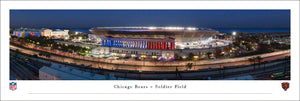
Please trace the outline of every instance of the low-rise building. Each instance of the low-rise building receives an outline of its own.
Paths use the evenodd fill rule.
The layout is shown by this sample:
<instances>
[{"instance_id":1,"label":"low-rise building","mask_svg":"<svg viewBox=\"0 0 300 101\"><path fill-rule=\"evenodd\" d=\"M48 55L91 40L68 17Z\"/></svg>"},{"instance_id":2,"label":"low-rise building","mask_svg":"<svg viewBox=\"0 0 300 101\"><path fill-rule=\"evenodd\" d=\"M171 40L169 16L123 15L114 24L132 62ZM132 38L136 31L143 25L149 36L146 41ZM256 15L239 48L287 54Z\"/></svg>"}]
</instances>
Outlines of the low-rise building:
<instances>
[{"instance_id":1,"label":"low-rise building","mask_svg":"<svg viewBox=\"0 0 300 101\"><path fill-rule=\"evenodd\" d=\"M54 30L48 29L17 29L19 30L14 30L13 33L13 35L20 37L33 36L39 37L40 36L44 36L53 38L58 39L62 39L69 38L69 30L62 30L58 29Z\"/></svg>"},{"instance_id":2,"label":"low-rise building","mask_svg":"<svg viewBox=\"0 0 300 101\"><path fill-rule=\"evenodd\" d=\"M14 30L13 33L14 36L22 37L29 36L38 36L36 37L41 36L42 32L42 30L36 29L20 29L18 30Z\"/></svg>"},{"instance_id":3,"label":"low-rise building","mask_svg":"<svg viewBox=\"0 0 300 101\"><path fill-rule=\"evenodd\" d=\"M52 32L50 37L63 39L68 38L69 38L69 33L68 35L69 30L63 30L57 29L53 31Z\"/></svg>"}]
</instances>

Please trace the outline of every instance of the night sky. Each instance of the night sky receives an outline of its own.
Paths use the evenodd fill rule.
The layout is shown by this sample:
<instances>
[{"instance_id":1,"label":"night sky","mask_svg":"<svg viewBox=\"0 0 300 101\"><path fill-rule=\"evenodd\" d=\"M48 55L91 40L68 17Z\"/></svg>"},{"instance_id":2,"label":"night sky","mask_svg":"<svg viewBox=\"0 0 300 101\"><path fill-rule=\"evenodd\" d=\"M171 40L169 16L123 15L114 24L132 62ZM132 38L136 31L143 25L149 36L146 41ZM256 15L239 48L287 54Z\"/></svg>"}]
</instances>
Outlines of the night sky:
<instances>
[{"instance_id":1,"label":"night sky","mask_svg":"<svg viewBox=\"0 0 300 101\"><path fill-rule=\"evenodd\" d=\"M94 27L131 26L172 26L193 27L216 28L290 28L290 10L10 10L10 27L13 28L25 27L32 28L89 28Z\"/></svg>"}]
</instances>

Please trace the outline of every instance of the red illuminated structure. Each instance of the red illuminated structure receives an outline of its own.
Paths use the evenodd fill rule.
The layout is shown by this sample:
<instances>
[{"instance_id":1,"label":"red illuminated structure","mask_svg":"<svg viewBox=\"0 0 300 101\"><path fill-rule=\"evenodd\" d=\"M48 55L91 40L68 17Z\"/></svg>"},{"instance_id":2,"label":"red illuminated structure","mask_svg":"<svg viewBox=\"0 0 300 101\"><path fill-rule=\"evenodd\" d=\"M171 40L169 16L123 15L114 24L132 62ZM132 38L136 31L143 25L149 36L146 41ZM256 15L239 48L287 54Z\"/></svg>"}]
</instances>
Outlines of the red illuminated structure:
<instances>
[{"instance_id":1,"label":"red illuminated structure","mask_svg":"<svg viewBox=\"0 0 300 101\"><path fill-rule=\"evenodd\" d=\"M120 38L106 37L102 37L101 40L102 40L102 44L101 45L105 47L114 47L131 48L135 48L150 49L167 50L174 50L174 40L173 38L159 39L146 39L128 38Z\"/></svg>"}]
</instances>

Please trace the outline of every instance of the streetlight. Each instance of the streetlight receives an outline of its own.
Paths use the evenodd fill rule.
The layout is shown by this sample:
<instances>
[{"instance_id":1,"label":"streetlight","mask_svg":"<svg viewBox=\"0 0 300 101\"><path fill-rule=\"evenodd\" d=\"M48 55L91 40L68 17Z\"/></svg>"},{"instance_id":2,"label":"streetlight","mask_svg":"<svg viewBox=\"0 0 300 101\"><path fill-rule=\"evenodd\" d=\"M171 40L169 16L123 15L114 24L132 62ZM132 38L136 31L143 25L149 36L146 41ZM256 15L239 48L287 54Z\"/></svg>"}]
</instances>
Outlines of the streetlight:
<instances>
[{"instance_id":1,"label":"streetlight","mask_svg":"<svg viewBox=\"0 0 300 101\"><path fill-rule=\"evenodd\" d=\"M69 38L70 37L65 37L65 40L68 40Z\"/></svg>"},{"instance_id":2,"label":"streetlight","mask_svg":"<svg viewBox=\"0 0 300 101\"><path fill-rule=\"evenodd\" d=\"M196 66L196 62L199 57L200 56L194 56L195 63L194 70Z\"/></svg>"},{"instance_id":3,"label":"streetlight","mask_svg":"<svg viewBox=\"0 0 300 101\"><path fill-rule=\"evenodd\" d=\"M122 54L120 55L124 58L126 55L127 54Z\"/></svg>"},{"instance_id":4,"label":"streetlight","mask_svg":"<svg viewBox=\"0 0 300 101\"><path fill-rule=\"evenodd\" d=\"M82 37L79 37L78 40L81 41L82 39Z\"/></svg>"},{"instance_id":5,"label":"streetlight","mask_svg":"<svg viewBox=\"0 0 300 101\"><path fill-rule=\"evenodd\" d=\"M238 32L233 31L235 32L232 32L233 37L235 38L235 37L237 33Z\"/></svg>"},{"instance_id":6,"label":"streetlight","mask_svg":"<svg viewBox=\"0 0 300 101\"><path fill-rule=\"evenodd\" d=\"M233 34L231 35L234 35L235 37L236 33L235 31L231 33Z\"/></svg>"},{"instance_id":7,"label":"streetlight","mask_svg":"<svg viewBox=\"0 0 300 101\"><path fill-rule=\"evenodd\" d=\"M145 66L145 62L144 61L146 57L145 55L141 55L141 59L143 60L143 66Z\"/></svg>"},{"instance_id":8,"label":"streetlight","mask_svg":"<svg viewBox=\"0 0 300 101\"><path fill-rule=\"evenodd\" d=\"M134 54L131 55L132 59L133 58L137 56Z\"/></svg>"},{"instance_id":9,"label":"streetlight","mask_svg":"<svg viewBox=\"0 0 300 101\"><path fill-rule=\"evenodd\" d=\"M166 57L166 59L169 61L170 64L170 67L172 66L172 63L171 63L171 57L169 56ZM167 54L168 55L168 54Z\"/></svg>"},{"instance_id":10,"label":"streetlight","mask_svg":"<svg viewBox=\"0 0 300 101\"><path fill-rule=\"evenodd\" d=\"M156 62L157 56L152 56L153 60L154 59L156 65Z\"/></svg>"},{"instance_id":11,"label":"streetlight","mask_svg":"<svg viewBox=\"0 0 300 101\"><path fill-rule=\"evenodd\" d=\"M126 54L121 54L121 55L123 59L123 64L125 64L125 59L124 61Z\"/></svg>"},{"instance_id":12,"label":"streetlight","mask_svg":"<svg viewBox=\"0 0 300 101\"><path fill-rule=\"evenodd\" d=\"M114 57L118 54L116 53L112 53L112 57L113 55Z\"/></svg>"}]
</instances>

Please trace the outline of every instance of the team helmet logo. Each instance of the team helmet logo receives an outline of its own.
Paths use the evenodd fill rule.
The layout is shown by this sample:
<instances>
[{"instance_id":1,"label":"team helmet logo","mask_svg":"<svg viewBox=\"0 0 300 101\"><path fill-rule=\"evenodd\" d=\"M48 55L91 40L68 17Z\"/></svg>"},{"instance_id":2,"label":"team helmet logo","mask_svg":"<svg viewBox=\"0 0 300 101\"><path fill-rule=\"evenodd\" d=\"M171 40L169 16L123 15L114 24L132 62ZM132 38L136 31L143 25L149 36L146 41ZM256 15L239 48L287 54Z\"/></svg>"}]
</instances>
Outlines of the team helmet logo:
<instances>
[{"instance_id":1,"label":"team helmet logo","mask_svg":"<svg viewBox=\"0 0 300 101\"><path fill-rule=\"evenodd\" d=\"M282 82L284 83L280 83L282 84L282 88L286 91L289 87L289 83L287 82Z\"/></svg>"}]
</instances>

